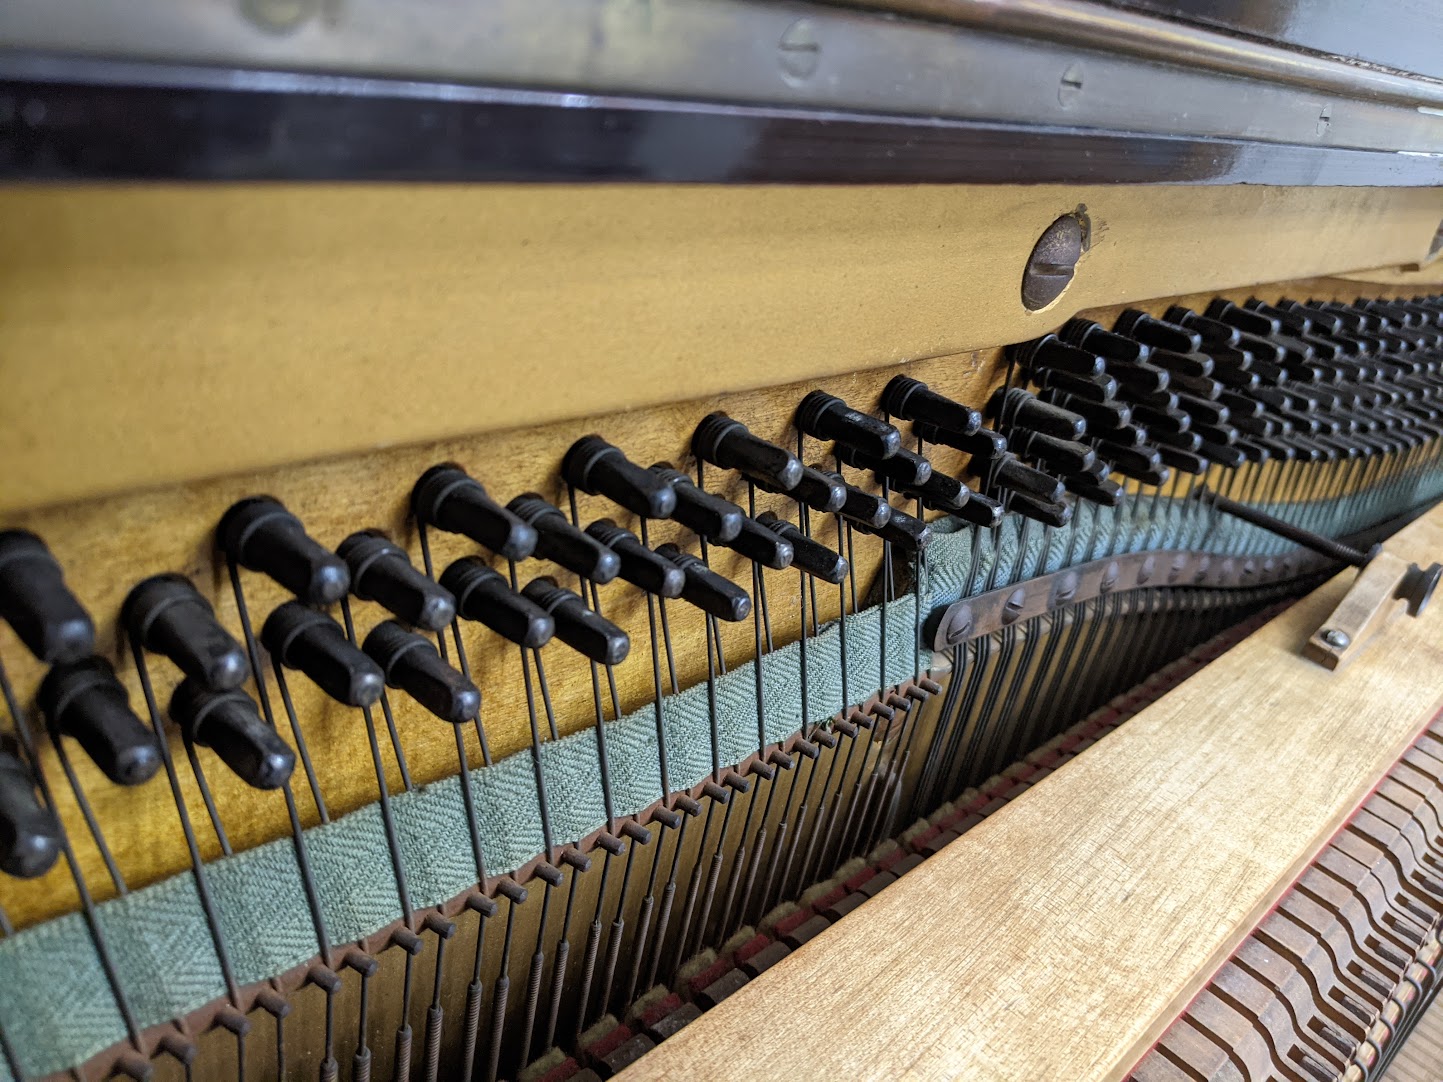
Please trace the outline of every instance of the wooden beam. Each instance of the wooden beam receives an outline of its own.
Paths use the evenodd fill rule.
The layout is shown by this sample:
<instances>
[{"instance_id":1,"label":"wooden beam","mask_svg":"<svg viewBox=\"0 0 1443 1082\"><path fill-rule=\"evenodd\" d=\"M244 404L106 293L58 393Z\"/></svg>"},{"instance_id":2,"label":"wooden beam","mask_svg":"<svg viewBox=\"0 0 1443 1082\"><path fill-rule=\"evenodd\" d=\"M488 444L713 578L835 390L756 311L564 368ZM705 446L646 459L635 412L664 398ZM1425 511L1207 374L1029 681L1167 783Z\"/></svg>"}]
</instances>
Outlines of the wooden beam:
<instances>
[{"instance_id":1,"label":"wooden beam","mask_svg":"<svg viewBox=\"0 0 1443 1082\"><path fill-rule=\"evenodd\" d=\"M13 186L0 193L0 513L405 444L443 440L812 379L1027 340L1090 307L1421 260L1443 214L1443 190L1169 186L1057 186L273 185ZM1028 253L1047 224L1085 205L1093 240L1065 297L1035 314L1021 306L1020 279Z\"/></svg>"},{"instance_id":2,"label":"wooden beam","mask_svg":"<svg viewBox=\"0 0 1443 1082\"><path fill-rule=\"evenodd\" d=\"M1258 922L1436 712L1443 696L1443 605L1386 627L1353 666L1335 674L1301 657L1301 646L1347 590L1356 573L1349 569L1228 653L697 1021L620 1076L627 1081L718 1076L814 1078L1110 1079L1123 1077ZM1389 542L1397 556L1423 562L1443 551L1443 509L1436 509Z\"/></svg>"}]
</instances>

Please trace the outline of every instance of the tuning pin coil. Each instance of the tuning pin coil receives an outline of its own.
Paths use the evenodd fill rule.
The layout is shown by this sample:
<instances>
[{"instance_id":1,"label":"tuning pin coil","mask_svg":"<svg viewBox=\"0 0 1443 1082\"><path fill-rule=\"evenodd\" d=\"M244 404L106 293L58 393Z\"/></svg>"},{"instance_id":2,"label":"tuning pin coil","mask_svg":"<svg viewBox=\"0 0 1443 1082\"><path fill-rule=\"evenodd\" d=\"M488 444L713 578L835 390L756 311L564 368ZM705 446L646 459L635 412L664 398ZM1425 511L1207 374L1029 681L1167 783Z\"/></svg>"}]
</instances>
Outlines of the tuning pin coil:
<instances>
[{"instance_id":1,"label":"tuning pin coil","mask_svg":"<svg viewBox=\"0 0 1443 1082\"><path fill-rule=\"evenodd\" d=\"M656 596L667 598L680 597L684 583L684 574L671 562L645 546L634 534L608 519L603 519L592 523L586 528L587 533L616 552L621 562L620 578Z\"/></svg>"},{"instance_id":2,"label":"tuning pin coil","mask_svg":"<svg viewBox=\"0 0 1443 1082\"><path fill-rule=\"evenodd\" d=\"M511 588L505 577L489 566L479 556L467 556L454 562L442 573L440 581L455 596L459 614L462 618L480 623L511 641L530 649L537 649L549 642L555 632L554 621L543 609Z\"/></svg>"},{"instance_id":3,"label":"tuning pin coil","mask_svg":"<svg viewBox=\"0 0 1443 1082\"><path fill-rule=\"evenodd\" d=\"M170 702L170 715L195 745L212 749L241 781L254 788L268 790L279 788L289 781L295 765L295 754L280 736L261 718L253 701L242 690L211 691L195 680L186 677L176 688Z\"/></svg>"},{"instance_id":4,"label":"tuning pin coil","mask_svg":"<svg viewBox=\"0 0 1443 1082\"><path fill-rule=\"evenodd\" d=\"M17 878L36 878L45 874L56 863L62 848L61 827L53 811L41 803L36 792L34 779L28 767L12 749L7 743L0 746L0 871Z\"/></svg>"},{"instance_id":5,"label":"tuning pin coil","mask_svg":"<svg viewBox=\"0 0 1443 1082\"><path fill-rule=\"evenodd\" d=\"M601 584L612 581L619 573L620 563L615 553L571 524L560 510L533 492L515 498L508 503L507 508L535 529L538 537L534 555L551 561L583 578Z\"/></svg>"},{"instance_id":6,"label":"tuning pin coil","mask_svg":"<svg viewBox=\"0 0 1443 1082\"><path fill-rule=\"evenodd\" d=\"M450 592L412 565L409 555L379 530L362 530L348 536L338 547L337 552L350 568L353 594L362 601L375 601L406 623L436 633L449 625L455 615L455 601Z\"/></svg>"},{"instance_id":7,"label":"tuning pin coil","mask_svg":"<svg viewBox=\"0 0 1443 1082\"><path fill-rule=\"evenodd\" d=\"M468 721L480 714L481 693L467 677L447 664L430 641L393 621L385 621L373 628L361 648L380 667L387 685L405 691L430 712L443 720L456 724Z\"/></svg>"},{"instance_id":8,"label":"tuning pin coil","mask_svg":"<svg viewBox=\"0 0 1443 1082\"><path fill-rule=\"evenodd\" d=\"M133 588L122 605L120 622L145 649L169 658L185 674L198 680L214 691L241 686L250 675L245 651L216 618L211 605L186 576L166 574L146 579Z\"/></svg>"},{"instance_id":9,"label":"tuning pin coil","mask_svg":"<svg viewBox=\"0 0 1443 1082\"><path fill-rule=\"evenodd\" d=\"M162 765L155 735L131 710L127 694L109 662L98 656L54 666L42 682L36 698L43 714L57 733L75 738L93 762L113 783L133 787L151 779Z\"/></svg>"},{"instance_id":10,"label":"tuning pin coil","mask_svg":"<svg viewBox=\"0 0 1443 1082\"><path fill-rule=\"evenodd\" d=\"M303 672L333 699L350 706L367 707L379 700L384 686L384 677L376 663L351 643L342 627L330 617L294 601L282 604L269 615L261 631L261 640L271 655L283 665Z\"/></svg>"},{"instance_id":11,"label":"tuning pin coil","mask_svg":"<svg viewBox=\"0 0 1443 1082\"><path fill-rule=\"evenodd\" d=\"M427 470L418 480L412 494L413 509L419 521L445 531L463 535L507 559L520 560L533 555L538 539L535 529L508 510L492 500L482 484L456 465L438 465Z\"/></svg>"},{"instance_id":12,"label":"tuning pin coil","mask_svg":"<svg viewBox=\"0 0 1443 1082\"><path fill-rule=\"evenodd\" d=\"M522 588L522 595L550 615L554 621L556 637L592 660L605 665L618 665L629 653L630 641L625 632L590 608L580 596L558 585L550 578L537 578Z\"/></svg>"},{"instance_id":13,"label":"tuning pin coil","mask_svg":"<svg viewBox=\"0 0 1443 1082\"><path fill-rule=\"evenodd\" d=\"M42 540L27 530L0 531L0 618L10 625L37 660L47 664L77 660L90 654L94 647L94 626L88 614L65 584L62 569Z\"/></svg>"},{"instance_id":14,"label":"tuning pin coil","mask_svg":"<svg viewBox=\"0 0 1443 1082\"><path fill-rule=\"evenodd\" d=\"M574 487L594 495L603 495L623 507L644 518L663 519L671 516L676 506L676 496L670 484L648 470L633 462L618 448L595 434L578 439L566 453L562 465L562 476Z\"/></svg>"},{"instance_id":15,"label":"tuning pin coil","mask_svg":"<svg viewBox=\"0 0 1443 1082\"><path fill-rule=\"evenodd\" d=\"M217 527L217 538L221 548L236 564L266 575L309 604L328 605L337 601L346 594L350 586L349 570L344 562L309 536L300 520L272 497L259 496L240 501L227 510Z\"/></svg>"}]
</instances>

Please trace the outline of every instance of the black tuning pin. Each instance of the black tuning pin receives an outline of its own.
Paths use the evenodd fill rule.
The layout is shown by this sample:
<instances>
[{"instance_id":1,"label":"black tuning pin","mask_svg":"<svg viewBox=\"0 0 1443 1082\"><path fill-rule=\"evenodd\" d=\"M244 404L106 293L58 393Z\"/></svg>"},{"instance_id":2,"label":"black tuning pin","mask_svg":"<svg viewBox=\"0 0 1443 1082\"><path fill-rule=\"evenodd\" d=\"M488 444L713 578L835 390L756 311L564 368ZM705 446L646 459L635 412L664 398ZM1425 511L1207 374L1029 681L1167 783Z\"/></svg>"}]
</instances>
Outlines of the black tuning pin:
<instances>
[{"instance_id":1,"label":"black tuning pin","mask_svg":"<svg viewBox=\"0 0 1443 1082\"><path fill-rule=\"evenodd\" d=\"M925 457L906 450L899 450L886 458L880 458L863 452L850 445L838 443L836 447L836 456L842 462L853 467L871 470L879 479L891 482L902 487L913 488L925 485L932 475L932 466Z\"/></svg>"},{"instance_id":2,"label":"black tuning pin","mask_svg":"<svg viewBox=\"0 0 1443 1082\"><path fill-rule=\"evenodd\" d=\"M520 560L533 555L538 539L535 529L490 498L482 484L454 465L438 465L427 470L418 480L412 492L413 510L420 521L444 531L461 534L507 559Z\"/></svg>"},{"instance_id":3,"label":"black tuning pin","mask_svg":"<svg viewBox=\"0 0 1443 1082\"><path fill-rule=\"evenodd\" d=\"M379 530L363 530L352 534L339 545L337 551L350 568L353 594L361 600L377 602L404 622L435 633L446 627L455 616L455 600L450 592L412 565L408 554Z\"/></svg>"},{"instance_id":4,"label":"black tuning pin","mask_svg":"<svg viewBox=\"0 0 1443 1082\"><path fill-rule=\"evenodd\" d=\"M268 790L279 788L289 780L295 765L295 754L280 736L261 718L253 701L240 689L212 692L193 679L187 678L176 687L170 702L169 714L194 744L212 749L242 781L254 788Z\"/></svg>"},{"instance_id":5,"label":"black tuning pin","mask_svg":"<svg viewBox=\"0 0 1443 1082\"><path fill-rule=\"evenodd\" d=\"M46 664L76 660L91 653L94 646L94 626L89 616L65 584L61 567L40 538L25 530L0 531L0 615L37 659Z\"/></svg>"},{"instance_id":6,"label":"black tuning pin","mask_svg":"<svg viewBox=\"0 0 1443 1082\"><path fill-rule=\"evenodd\" d=\"M862 526L863 531L878 536L884 541L898 546L909 551L919 550L930 543L932 536L930 526L922 520L898 509L892 508L886 523L878 528Z\"/></svg>"},{"instance_id":7,"label":"black tuning pin","mask_svg":"<svg viewBox=\"0 0 1443 1082\"><path fill-rule=\"evenodd\" d=\"M861 527L876 530L885 526L892 512L891 506L880 496L848 484L845 488L845 501L839 511L843 518Z\"/></svg>"},{"instance_id":8,"label":"black tuning pin","mask_svg":"<svg viewBox=\"0 0 1443 1082\"><path fill-rule=\"evenodd\" d=\"M749 517L744 517L741 530L735 538L722 543L722 547L728 548L765 567L782 571L792 564L794 556L793 548L788 542Z\"/></svg>"},{"instance_id":9,"label":"black tuning pin","mask_svg":"<svg viewBox=\"0 0 1443 1082\"><path fill-rule=\"evenodd\" d=\"M926 443L951 447L971 455L986 457L998 457L1007 450L1007 439L998 432L985 428L981 428L969 434L964 434L947 430L926 422L915 422L914 427L915 434Z\"/></svg>"},{"instance_id":10,"label":"black tuning pin","mask_svg":"<svg viewBox=\"0 0 1443 1082\"><path fill-rule=\"evenodd\" d=\"M751 612L751 599L744 589L712 570L698 558L683 552L676 545L669 544L658 547L658 554L671 561L684 572L685 582L681 594L682 598L708 614L724 621L735 622L745 619Z\"/></svg>"},{"instance_id":11,"label":"black tuning pin","mask_svg":"<svg viewBox=\"0 0 1443 1082\"><path fill-rule=\"evenodd\" d=\"M1118 392L1118 381L1106 373L1100 376L1077 376L1052 370L1044 370L1034 378L1043 389L1055 389L1074 397L1093 402L1105 402L1111 400Z\"/></svg>"},{"instance_id":12,"label":"black tuning pin","mask_svg":"<svg viewBox=\"0 0 1443 1082\"><path fill-rule=\"evenodd\" d=\"M975 475L1000 488L1031 497L1045 503L1057 503L1063 498L1064 486L1060 480L1044 472L1024 464L1015 455L1008 453L995 460L975 458L969 463L969 468Z\"/></svg>"},{"instance_id":13,"label":"black tuning pin","mask_svg":"<svg viewBox=\"0 0 1443 1082\"><path fill-rule=\"evenodd\" d=\"M947 474L934 470L925 483L915 486L900 486L897 491L901 494L920 501L927 508L951 514L959 513L973 497L973 493L958 480Z\"/></svg>"},{"instance_id":14,"label":"black tuning pin","mask_svg":"<svg viewBox=\"0 0 1443 1082\"><path fill-rule=\"evenodd\" d=\"M1064 342L1053 333L1009 348L1009 355L1019 367L1028 372L1054 371L1080 377L1095 377L1103 374L1104 365L1101 357L1083 348Z\"/></svg>"},{"instance_id":15,"label":"black tuning pin","mask_svg":"<svg viewBox=\"0 0 1443 1082\"><path fill-rule=\"evenodd\" d=\"M794 552L793 565L808 575L833 584L840 584L847 575L848 563L842 556L816 540L805 535L798 527L769 511L757 518L758 524L775 533L792 547Z\"/></svg>"},{"instance_id":16,"label":"black tuning pin","mask_svg":"<svg viewBox=\"0 0 1443 1082\"><path fill-rule=\"evenodd\" d=\"M602 585L612 581L620 571L620 562L615 553L574 526L560 510L534 493L526 493L508 502L507 509L536 529L538 538L534 556L551 561L584 578Z\"/></svg>"},{"instance_id":17,"label":"black tuning pin","mask_svg":"<svg viewBox=\"0 0 1443 1082\"><path fill-rule=\"evenodd\" d=\"M381 669L388 686L405 691L425 708L443 720L456 724L468 721L477 716L481 705L481 693L468 678L445 662L429 640L407 629L397 622L388 620L374 627L363 644L363 650Z\"/></svg>"},{"instance_id":18,"label":"black tuning pin","mask_svg":"<svg viewBox=\"0 0 1443 1082\"><path fill-rule=\"evenodd\" d=\"M818 439L833 441L879 459L884 459L896 453L901 447L901 434L894 426L854 409L841 399L821 391L808 393L796 410L796 424L799 430Z\"/></svg>"},{"instance_id":19,"label":"black tuning pin","mask_svg":"<svg viewBox=\"0 0 1443 1082\"><path fill-rule=\"evenodd\" d=\"M723 413L716 412L707 416L698 425L692 437L692 449L699 459L724 469L734 469L773 491L789 492L802 482L804 467L795 455L783 448L753 435L746 426Z\"/></svg>"},{"instance_id":20,"label":"black tuning pin","mask_svg":"<svg viewBox=\"0 0 1443 1082\"><path fill-rule=\"evenodd\" d=\"M1213 318L1199 315L1191 310L1175 304L1166 310L1165 317L1167 321L1198 334L1204 346L1225 348L1238 346L1241 340L1241 331L1236 327Z\"/></svg>"},{"instance_id":21,"label":"black tuning pin","mask_svg":"<svg viewBox=\"0 0 1443 1082\"><path fill-rule=\"evenodd\" d=\"M620 560L620 577L651 594L666 598L680 597L685 582L683 572L671 562L644 545L636 535L608 519L602 519L590 524L586 529L587 533L613 550Z\"/></svg>"},{"instance_id":22,"label":"black tuning pin","mask_svg":"<svg viewBox=\"0 0 1443 1082\"><path fill-rule=\"evenodd\" d=\"M707 492L696 485L688 475L675 469L668 463L656 463L649 469L672 487L676 498L676 506L670 517L700 536L714 542L724 542L735 538L741 531L745 512L736 504Z\"/></svg>"},{"instance_id":23,"label":"black tuning pin","mask_svg":"<svg viewBox=\"0 0 1443 1082\"><path fill-rule=\"evenodd\" d=\"M1152 351L1150 364L1169 373L1175 383L1180 377L1197 378L1205 378L1213 373L1216 363L1211 355L1199 353L1188 353L1161 348Z\"/></svg>"},{"instance_id":24,"label":"black tuning pin","mask_svg":"<svg viewBox=\"0 0 1443 1082\"><path fill-rule=\"evenodd\" d=\"M544 610L512 589L504 576L489 566L478 556L468 556L457 560L447 567L439 580L456 598L457 610L462 618L480 623L511 641L528 648L537 649L549 642L555 632L554 620Z\"/></svg>"},{"instance_id":25,"label":"black tuning pin","mask_svg":"<svg viewBox=\"0 0 1443 1082\"><path fill-rule=\"evenodd\" d=\"M1086 433L1086 422L1082 417L1070 411L1046 402L1019 388L999 389L988 403L988 414L1010 433L1013 428L1031 429L1063 440L1077 440Z\"/></svg>"},{"instance_id":26,"label":"black tuning pin","mask_svg":"<svg viewBox=\"0 0 1443 1082\"><path fill-rule=\"evenodd\" d=\"M1065 342L1112 361L1131 363L1146 362L1150 347L1141 342L1106 330L1095 322L1081 318L1072 318L1059 329L1058 336Z\"/></svg>"},{"instance_id":27,"label":"black tuning pin","mask_svg":"<svg viewBox=\"0 0 1443 1082\"><path fill-rule=\"evenodd\" d=\"M1079 475L1065 479L1066 488L1078 497L1104 506L1115 507L1121 502L1124 490L1120 484L1109 479L1098 480L1089 475Z\"/></svg>"},{"instance_id":28,"label":"black tuning pin","mask_svg":"<svg viewBox=\"0 0 1443 1082\"><path fill-rule=\"evenodd\" d=\"M34 780L28 767L18 756L8 740L0 745L0 871L17 878L36 878L46 873L55 863L61 851L61 828L53 811L41 804L36 794Z\"/></svg>"},{"instance_id":29,"label":"black tuning pin","mask_svg":"<svg viewBox=\"0 0 1443 1082\"><path fill-rule=\"evenodd\" d=\"M825 513L839 512L846 502L845 482L836 474L817 468L804 466L801 479L787 494L814 510Z\"/></svg>"},{"instance_id":30,"label":"black tuning pin","mask_svg":"<svg viewBox=\"0 0 1443 1082\"><path fill-rule=\"evenodd\" d=\"M1027 518L1040 522L1044 525L1059 528L1066 525L1072 518L1072 507L1065 502L1040 500L1024 495L1015 495L1009 505L1011 510Z\"/></svg>"},{"instance_id":31,"label":"black tuning pin","mask_svg":"<svg viewBox=\"0 0 1443 1082\"><path fill-rule=\"evenodd\" d=\"M1162 320L1158 320L1136 309L1125 309L1114 324L1114 331L1148 345L1181 353L1190 353L1199 350L1202 344L1200 335Z\"/></svg>"},{"instance_id":32,"label":"black tuning pin","mask_svg":"<svg viewBox=\"0 0 1443 1082\"><path fill-rule=\"evenodd\" d=\"M129 706L128 697L109 662L96 656L54 666L42 681L36 701L55 732L75 738L95 765L113 782L132 787L152 778L162 764L154 733L140 721Z\"/></svg>"},{"instance_id":33,"label":"black tuning pin","mask_svg":"<svg viewBox=\"0 0 1443 1082\"><path fill-rule=\"evenodd\" d=\"M1079 442L1059 439L1040 433L1032 433L1025 436L1020 451L1027 457L1036 461L1049 470L1061 475L1082 473L1091 469L1098 458L1095 452L1089 445Z\"/></svg>"},{"instance_id":34,"label":"black tuning pin","mask_svg":"<svg viewBox=\"0 0 1443 1082\"><path fill-rule=\"evenodd\" d=\"M1143 446L1127 447L1105 441L1097 443L1097 452L1100 458L1111 466L1114 471L1132 479L1149 484L1159 484L1166 480L1166 471L1158 451L1154 448Z\"/></svg>"},{"instance_id":35,"label":"black tuning pin","mask_svg":"<svg viewBox=\"0 0 1443 1082\"><path fill-rule=\"evenodd\" d=\"M915 422L924 422L945 430L965 436L973 434L981 427L982 419L978 411L931 390L926 384L907 376L900 375L893 378L884 389L881 398L881 406L891 415Z\"/></svg>"},{"instance_id":36,"label":"black tuning pin","mask_svg":"<svg viewBox=\"0 0 1443 1082\"><path fill-rule=\"evenodd\" d=\"M329 696L345 704L358 707L370 706L380 698L384 685L384 677L376 663L351 643L342 627L330 617L291 600L281 605L270 614L261 630L261 641L273 657L286 667L301 670Z\"/></svg>"},{"instance_id":37,"label":"black tuning pin","mask_svg":"<svg viewBox=\"0 0 1443 1082\"><path fill-rule=\"evenodd\" d=\"M1282 329L1280 321L1265 311L1236 306L1231 302L1221 298L1217 298L1211 302L1205 313L1208 318L1233 326L1239 330L1255 336L1266 337L1279 333Z\"/></svg>"},{"instance_id":38,"label":"black tuning pin","mask_svg":"<svg viewBox=\"0 0 1443 1082\"><path fill-rule=\"evenodd\" d=\"M549 614L554 621L556 637L591 660L607 665L618 665L629 654L630 640L625 632L590 608L579 595L556 584L553 580L543 577L529 582L522 590L522 595Z\"/></svg>"},{"instance_id":39,"label":"black tuning pin","mask_svg":"<svg viewBox=\"0 0 1443 1082\"><path fill-rule=\"evenodd\" d=\"M1167 390L1171 377L1171 373L1148 362L1114 362L1108 364L1108 374L1116 380L1119 386L1119 394L1125 397L1135 394L1145 395Z\"/></svg>"},{"instance_id":40,"label":"black tuning pin","mask_svg":"<svg viewBox=\"0 0 1443 1082\"><path fill-rule=\"evenodd\" d=\"M130 592L121 608L121 623L144 648L169 658L184 673L214 690L223 690L240 686L250 675L245 651L217 620L211 605L186 577L176 574L163 574L144 580Z\"/></svg>"},{"instance_id":41,"label":"black tuning pin","mask_svg":"<svg viewBox=\"0 0 1443 1082\"><path fill-rule=\"evenodd\" d=\"M621 506L644 518L661 519L670 517L676 506L676 496L670 484L648 470L633 462L618 448L596 435L589 435L577 440L566 453L562 465L562 475L573 487L592 494L605 496Z\"/></svg>"},{"instance_id":42,"label":"black tuning pin","mask_svg":"<svg viewBox=\"0 0 1443 1082\"><path fill-rule=\"evenodd\" d=\"M951 509L950 513L970 524L986 528L991 528L1000 522L1004 509L1000 502L972 490L963 504ZM934 480L941 475L934 474ZM929 506L924 499L924 506Z\"/></svg>"},{"instance_id":43,"label":"black tuning pin","mask_svg":"<svg viewBox=\"0 0 1443 1082\"><path fill-rule=\"evenodd\" d=\"M1127 425L1131 422L1131 406L1125 402L1093 402L1079 399L1054 389L1044 390L1040 398L1047 403L1064 408L1084 418L1089 435L1109 432Z\"/></svg>"},{"instance_id":44,"label":"black tuning pin","mask_svg":"<svg viewBox=\"0 0 1443 1082\"><path fill-rule=\"evenodd\" d=\"M326 605L336 602L348 592L350 585L349 570L344 561L310 537L299 519L272 497L260 496L239 501L224 514L217 527L217 538L222 551L238 565L263 573L309 604Z\"/></svg>"}]
</instances>

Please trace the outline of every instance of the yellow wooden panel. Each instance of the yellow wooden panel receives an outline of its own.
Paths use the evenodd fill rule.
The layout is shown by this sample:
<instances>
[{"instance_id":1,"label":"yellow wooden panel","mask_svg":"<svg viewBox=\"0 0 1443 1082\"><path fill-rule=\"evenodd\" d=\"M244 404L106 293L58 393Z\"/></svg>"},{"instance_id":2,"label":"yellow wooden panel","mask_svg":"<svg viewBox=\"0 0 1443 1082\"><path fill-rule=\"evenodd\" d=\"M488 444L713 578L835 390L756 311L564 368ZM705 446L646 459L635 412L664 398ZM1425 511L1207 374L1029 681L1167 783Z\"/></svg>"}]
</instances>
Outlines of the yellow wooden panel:
<instances>
[{"instance_id":1,"label":"yellow wooden panel","mask_svg":"<svg viewBox=\"0 0 1443 1082\"><path fill-rule=\"evenodd\" d=\"M434 440L786 383L1023 340L1085 307L1416 261L1425 255L1443 211L1443 190L1153 186L1027 187L466 186L364 185L14 186L0 193L0 512L403 443ZM1049 310L1029 315L1020 305L1020 273L1036 237L1056 216L1086 205L1094 240L1071 290Z\"/></svg>"}]
</instances>

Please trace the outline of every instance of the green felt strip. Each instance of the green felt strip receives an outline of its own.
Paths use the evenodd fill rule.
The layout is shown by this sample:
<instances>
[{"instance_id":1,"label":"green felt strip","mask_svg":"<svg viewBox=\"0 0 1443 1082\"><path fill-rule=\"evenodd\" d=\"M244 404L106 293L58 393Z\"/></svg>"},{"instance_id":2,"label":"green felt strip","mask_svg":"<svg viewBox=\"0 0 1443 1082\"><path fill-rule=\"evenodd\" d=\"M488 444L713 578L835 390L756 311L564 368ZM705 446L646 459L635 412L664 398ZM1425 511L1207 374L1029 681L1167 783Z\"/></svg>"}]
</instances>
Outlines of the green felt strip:
<instances>
[{"instance_id":1,"label":"green felt strip","mask_svg":"<svg viewBox=\"0 0 1443 1082\"><path fill-rule=\"evenodd\" d=\"M985 588L995 563L994 585L1090 561L1113 551L1188 549L1259 556L1288 551L1278 537L1230 519L1185 518L1183 507L1166 499L1115 519L1113 510L1080 505L1079 531L1005 528L983 535L974 560L971 530L943 522L920 577L923 614ZM26 1075L45 1075L82 1062L125 1037L124 1028L83 919L74 913L25 930L0 943L0 1024ZM224 994L223 980L192 876L188 872L99 905L96 912L133 1011L142 1027L177 1018ZM285 838L207 865L207 875L236 978L243 984L267 979L308 961L318 950L291 840ZM304 832L331 939L338 945L365 937L402 915L379 813L373 805ZM474 885L475 874L458 779L452 778L392 798L392 806L413 904L420 909L452 898ZM471 774L488 873L512 872L543 849L530 753L524 751ZM853 701L915 675L929 660L915 648L916 598L908 596L846 618L848 689ZM579 839L604 824L593 729L541 746L555 840ZM628 816L661 797L655 712L650 705L606 726L616 812ZM711 770L707 688L704 683L662 700L672 788L694 785ZM744 664L717 679L716 694L722 764L736 763L756 750L758 729L754 664ZM789 644L761 659L765 730L769 742L785 740L802 725L800 650ZM1438 497L1443 477L1405 490L1335 501L1319 529L1344 535ZM807 642L810 723L844 709L840 628L833 623ZM886 639L886 676L882 679L881 652ZM1070 539L1094 537L1090 548Z\"/></svg>"}]
</instances>

